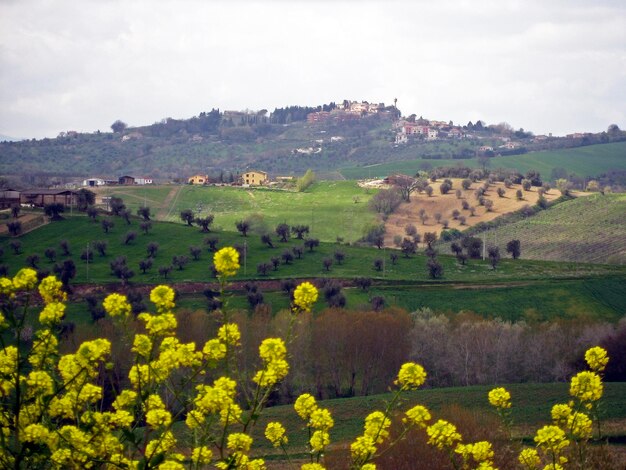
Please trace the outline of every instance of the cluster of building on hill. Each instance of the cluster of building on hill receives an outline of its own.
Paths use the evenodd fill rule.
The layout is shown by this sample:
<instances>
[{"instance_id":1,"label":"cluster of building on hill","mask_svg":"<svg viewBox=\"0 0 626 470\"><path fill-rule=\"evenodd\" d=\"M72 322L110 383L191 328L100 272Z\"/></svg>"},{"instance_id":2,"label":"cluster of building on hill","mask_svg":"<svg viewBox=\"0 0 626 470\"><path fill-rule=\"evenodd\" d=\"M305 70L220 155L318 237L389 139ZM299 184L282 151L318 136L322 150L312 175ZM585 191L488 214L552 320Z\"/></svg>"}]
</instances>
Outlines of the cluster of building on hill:
<instances>
[{"instance_id":1,"label":"cluster of building on hill","mask_svg":"<svg viewBox=\"0 0 626 470\"><path fill-rule=\"evenodd\" d=\"M236 186L266 186L275 183L287 182L293 180L294 176L278 176L271 180L268 173L260 170L249 170L241 174L230 183L220 183ZM215 182L207 174L197 174L188 178L187 183L193 185L201 185L214 184Z\"/></svg>"},{"instance_id":2,"label":"cluster of building on hill","mask_svg":"<svg viewBox=\"0 0 626 470\"><path fill-rule=\"evenodd\" d=\"M331 121L340 122L357 120L365 116L377 115L389 119L395 119L397 116L397 110L393 107L386 107L384 103L370 103L366 101L360 101L362 102L344 100L342 104L329 111L318 111L307 114L307 122L312 123Z\"/></svg>"},{"instance_id":3,"label":"cluster of building on hill","mask_svg":"<svg viewBox=\"0 0 626 470\"><path fill-rule=\"evenodd\" d=\"M431 120L426 120L421 117L418 119L401 119L395 122L392 127L395 133L395 145L406 144L412 140L420 140L433 141L438 140L477 139L478 137L474 132L468 132L467 127L455 125L451 122ZM519 142L512 141L510 137L506 136L498 136L493 138L501 141L502 145L495 147L502 150L513 150L522 147ZM494 152L494 146L482 146L477 149L477 153Z\"/></svg>"}]
</instances>

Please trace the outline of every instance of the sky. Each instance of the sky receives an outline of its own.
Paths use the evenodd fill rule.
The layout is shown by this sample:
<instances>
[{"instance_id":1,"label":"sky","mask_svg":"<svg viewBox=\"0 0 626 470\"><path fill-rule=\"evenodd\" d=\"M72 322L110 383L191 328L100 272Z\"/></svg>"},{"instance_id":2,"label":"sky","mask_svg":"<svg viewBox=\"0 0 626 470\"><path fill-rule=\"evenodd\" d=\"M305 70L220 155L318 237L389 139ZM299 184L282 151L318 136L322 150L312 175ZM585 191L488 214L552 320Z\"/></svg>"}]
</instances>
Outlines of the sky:
<instances>
[{"instance_id":1,"label":"sky","mask_svg":"<svg viewBox=\"0 0 626 470\"><path fill-rule=\"evenodd\" d=\"M235 0L0 0L0 135L19 139L55 137L62 131L110 131L110 124L119 119L131 126L147 125L165 118L188 118L210 110L267 110L290 105L315 105L348 99L392 104L395 97L401 113L464 124L479 119L488 124L506 123L536 134L604 131L611 123L626 129L626 2L619 0L475 0L389 1L275 0L257 1Z\"/></svg>"}]
</instances>

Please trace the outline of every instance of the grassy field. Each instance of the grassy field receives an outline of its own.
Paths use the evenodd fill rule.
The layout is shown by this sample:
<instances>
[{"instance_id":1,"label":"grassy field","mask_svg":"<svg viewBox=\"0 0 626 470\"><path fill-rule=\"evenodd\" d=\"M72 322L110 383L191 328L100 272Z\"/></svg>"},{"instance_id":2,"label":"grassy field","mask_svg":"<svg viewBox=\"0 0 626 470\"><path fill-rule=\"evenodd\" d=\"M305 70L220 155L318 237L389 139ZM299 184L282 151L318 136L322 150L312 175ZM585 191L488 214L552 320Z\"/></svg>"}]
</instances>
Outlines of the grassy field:
<instances>
[{"instance_id":1,"label":"grassy field","mask_svg":"<svg viewBox=\"0 0 626 470\"><path fill-rule=\"evenodd\" d=\"M514 423L514 433L519 436L528 436L543 424L550 422L550 410L554 404L567 402L569 385L564 383L550 383L546 384L514 384L506 385L512 396L512 416ZM476 412L489 414L494 413L487 400L487 395L492 386L474 386L439 389L429 389L405 393L406 401L402 411L418 404L424 405L434 412L435 420L441 412L450 412L450 408L456 405ZM331 432L332 443L346 443L352 440L362 432L364 419L372 410L383 409L391 394L321 401L319 405L330 410L335 420L335 425ZM602 401L603 423L609 435L623 437L626 418L626 383L607 383ZM287 431L292 449L305 446L306 435L302 422L291 406L280 406L267 409L255 429L259 438L258 443L262 442L261 431L267 422L276 420L283 423ZM266 441L262 443L269 452L270 448Z\"/></svg>"},{"instance_id":2,"label":"grassy field","mask_svg":"<svg viewBox=\"0 0 626 470\"><path fill-rule=\"evenodd\" d=\"M553 168L565 168L568 173L574 173L581 177L592 177L610 170L626 170L626 142L594 145L570 149L534 152L522 155L495 157L490 160L490 168L497 168L501 167L515 169L524 174L531 169L539 171L544 178L549 178ZM344 168L339 171L346 179L358 179L382 177L395 173L414 174L426 163L433 167L461 165L472 167L479 167L477 159L449 160L416 159L355 167Z\"/></svg>"},{"instance_id":3,"label":"grassy field","mask_svg":"<svg viewBox=\"0 0 626 470\"><path fill-rule=\"evenodd\" d=\"M38 255L40 269L51 269L55 265L44 256L46 248L54 248L60 257L60 240L68 240L77 269L75 282L108 283L117 281L110 273L110 262L119 256L125 256L131 269L136 273L133 282L149 284L163 282L157 267L170 264L173 256L189 255L189 246L200 246L203 251L198 261L190 260L183 270L173 270L167 282L211 281L209 267L212 257L202 242L208 235L219 238L218 247L233 245L247 246L248 254L242 262L242 269L235 279L257 279L256 266L262 262L269 262L272 257L280 257L285 250L302 245L302 241L291 239L286 243L280 243L274 236L274 249L262 244L258 235L242 236L234 232L220 231L204 234L196 227L188 227L181 223L154 222L149 235L141 232L138 219L131 219L130 226L121 218L114 218L115 227L106 235L98 222L94 223L84 216L74 216L58 222L53 222L20 237L21 249L18 255L9 246L11 239L5 236L0 237L0 246L4 251L0 263L7 265L11 275L26 264L27 256ZM365 276L377 279L419 282L430 282L425 268L426 258L421 254L407 258L400 256L394 266L390 260L390 253L399 253L395 250L343 245L335 243L323 243L311 253L306 248L301 260L295 259L289 264L281 264L276 271L270 271L266 277L279 279L292 278L331 277L350 278ZM491 269L487 261L472 260L465 266L458 265L452 256L439 256L444 268L443 282L468 282L491 283L505 281L524 281L561 278L624 275L626 266L599 265L503 259L496 270ZM146 247L151 242L159 243L159 247L152 269L143 275L138 268L139 261L147 257ZM108 245L106 256L101 256L96 252L92 261L88 263L80 259L81 253L89 246L93 248L95 241L106 241ZM342 264L334 263L329 271L324 270L323 258L333 257L336 251L344 252L345 258ZM122 240L129 230L137 233L136 239L127 245ZM373 266L375 259L384 260L384 269L376 271Z\"/></svg>"},{"instance_id":4,"label":"grassy field","mask_svg":"<svg viewBox=\"0 0 626 470\"><path fill-rule=\"evenodd\" d=\"M179 222L181 210L190 209L201 216L211 214L215 216L215 226L230 231L235 231L235 222L251 216L261 225L268 227L272 232L277 223L300 224L310 225L311 235L325 241L334 241L338 235L348 241L354 241L361 237L365 226L375 221L375 217L367 208L367 202L375 191L361 188L351 181L315 182L307 191L299 193L288 191L258 188L182 186L144 187L111 187L98 190L98 196L120 196L133 213L145 203L160 220Z\"/></svg>"},{"instance_id":5,"label":"grassy field","mask_svg":"<svg viewBox=\"0 0 626 470\"><path fill-rule=\"evenodd\" d=\"M611 194L603 195L597 194L591 196L578 198L557 205L532 217L498 227L484 232L486 244L499 246L501 253L505 253L506 243L512 239L520 239L523 258L541 260L565 260L573 262L626 264L626 194ZM442 251L448 251L447 245Z\"/></svg>"}]
</instances>

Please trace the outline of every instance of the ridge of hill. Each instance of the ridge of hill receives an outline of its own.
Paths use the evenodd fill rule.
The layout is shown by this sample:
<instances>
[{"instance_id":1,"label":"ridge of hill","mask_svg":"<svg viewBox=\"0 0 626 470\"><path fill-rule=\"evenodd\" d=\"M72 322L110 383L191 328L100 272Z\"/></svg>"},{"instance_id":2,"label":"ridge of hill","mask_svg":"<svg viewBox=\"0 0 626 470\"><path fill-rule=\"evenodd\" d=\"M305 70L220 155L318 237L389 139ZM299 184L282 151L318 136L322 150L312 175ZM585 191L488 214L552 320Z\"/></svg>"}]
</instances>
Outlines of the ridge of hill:
<instances>
[{"instance_id":1,"label":"ridge of hill","mask_svg":"<svg viewBox=\"0 0 626 470\"><path fill-rule=\"evenodd\" d=\"M276 110L268 116L263 113L235 112L214 110L189 119L166 119L148 126L128 128L122 123L112 132L79 133L71 131L61 133L57 138L14 142L0 142L0 174L20 176L28 184L45 186L54 182L63 183L89 177L115 179L123 174L148 177L162 181L185 178L196 173L208 174L237 173L249 168L263 169L273 175L299 175L309 168L328 178L353 178L360 171L359 177L368 176L362 170L338 170L344 168L381 168L387 163L408 162L419 170L422 165L453 164L475 165L473 159L478 156L495 157L510 167L528 158L526 165L541 166L545 156L538 154L529 158L527 152L551 149L558 152L564 148L588 146L588 151L579 155L586 161L580 166L565 154L554 166L563 167L566 172L587 176L610 170L624 170L623 147L604 156L604 147L591 145L625 141L626 133L613 126L606 132L577 134L564 137L541 136L499 125L488 126L479 121L474 125L459 126L441 121L415 120L413 116L397 120L399 110L389 107L360 114L349 111L328 112L330 105L323 107L292 107ZM430 129L434 135L424 136L424 129ZM321 120L307 119L312 113ZM500 158L496 155L515 155Z\"/></svg>"}]
</instances>

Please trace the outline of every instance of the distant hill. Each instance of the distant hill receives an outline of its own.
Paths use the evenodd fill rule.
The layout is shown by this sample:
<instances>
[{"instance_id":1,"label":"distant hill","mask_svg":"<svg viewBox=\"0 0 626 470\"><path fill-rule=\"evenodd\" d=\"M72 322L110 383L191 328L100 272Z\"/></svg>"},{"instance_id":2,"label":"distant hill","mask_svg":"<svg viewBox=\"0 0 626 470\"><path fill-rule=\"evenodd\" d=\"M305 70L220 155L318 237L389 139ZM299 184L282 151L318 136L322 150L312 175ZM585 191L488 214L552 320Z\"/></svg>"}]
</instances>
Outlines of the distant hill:
<instances>
[{"instance_id":1,"label":"distant hill","mask_svg":"<svg viewBox=\"0 0 626 470\"><path fill-rule=\"evenodd\" d=\"M606 143L573 148L532 152L520 155L492 157L489 161L488 169L507 168L514 169L523 174L532 169L539 171L544 178L550 178L554 170L564 170L567 175L571 173L583 178L594 177L612 171L626 172L626 142ZM474 168L481 167L480 162L476 159L453 161L446 159L411 159L411 160L387 162L378 164L341 168L339 172L347 179L357 179L383 177L393 173L415 174L418 170L458 164Z\"/></svg>"},{"instance_id":2,"label":"distant hill","mask_svg":"<svg viewBox=\"0 0 626 470\"><path fill-rule=\"evenodd\" d=\"M415 120L415 116L398 119L400 111L391 106L352 102L337 106L333 103L316 107L290 106L272 111L243 112L211 110L189 119L166 119L147 126L129 128L122 122L114 122L115 132L78 133L71 131L61 133L57 138L14 142L0 142L0 174L19 178L27 184L43 186L95 177L114 179L124 174L149 177L159 181L183 180L195 173L214 175L241 172L250 168L262 169L273 176L300 174L310 167L323 178L337 179L383 175L394 168L414 170L444 164L476 165L477 156L494 157L493 164L517 167L543 166L544 154L529 152L551 149L564 155L548 164L582 176L596 175L593 171L624 169L623 146L614 144L616 151L603 152L604 147L591 144L626 141L626 132L612 125L607 132L576 134L567 137L535 136L529 132L480 122L461 126L442 121ZM575 162L563 148L587 146ZM606 164L599 162L598 154Z\"/></svg>"},{"instance_id":3,"label":"distant hill","mask_svg":"<svg viewBox=\"0 0 626 470\"><path fill-rule=\"evenodd\" d=\"M472 235L484 238L487 245L497 245L502 256L508 256L505 250L508 240L517 239L521 240L521 257L527 259L597 263L626 264L626 239L624 235L624 216L626 212L626 194L596 194L564 202L522 220L481 231L472 230ZM449 244L440 248L443 253L450 253Z\"/></svg>"}]
</instances>

